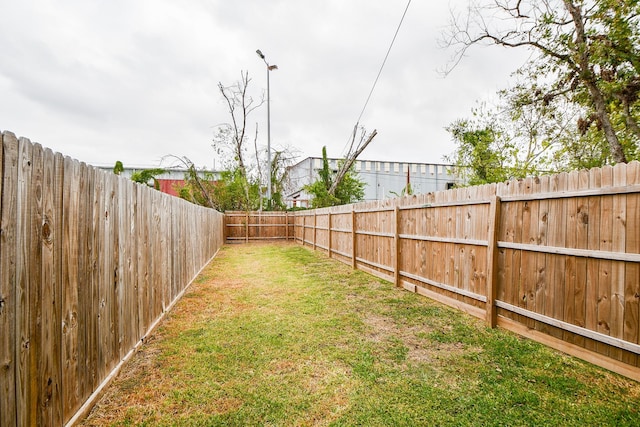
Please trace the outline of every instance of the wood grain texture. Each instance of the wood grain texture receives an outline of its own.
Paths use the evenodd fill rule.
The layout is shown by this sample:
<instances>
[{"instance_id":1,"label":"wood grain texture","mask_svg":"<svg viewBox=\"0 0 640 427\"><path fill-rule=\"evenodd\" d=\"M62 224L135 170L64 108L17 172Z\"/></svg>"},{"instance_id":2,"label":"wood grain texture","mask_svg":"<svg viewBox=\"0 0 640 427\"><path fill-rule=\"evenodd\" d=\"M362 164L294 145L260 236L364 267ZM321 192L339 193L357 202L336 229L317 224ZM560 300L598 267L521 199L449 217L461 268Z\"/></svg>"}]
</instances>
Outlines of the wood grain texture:
<instances>
[{"instance_id":1,"label":"wood grain texture","mask_svg":"<svg viewBox=\"0 0 640 427\"><path fill-rule=\"evenodd\" d=\"M17 276L17 246L19 241L18 210L18 167L19 149L17 137L10 133L4 133L3 138L2 216L0 220L0 227L3 231L0 235L0 308L0 411L2 415L2 423L9 426L16 425L19 418L17 410L17 395L16 378L17 363L16 330L19 310L17 306L18 301Z\"/></svg>"}]
</instances>

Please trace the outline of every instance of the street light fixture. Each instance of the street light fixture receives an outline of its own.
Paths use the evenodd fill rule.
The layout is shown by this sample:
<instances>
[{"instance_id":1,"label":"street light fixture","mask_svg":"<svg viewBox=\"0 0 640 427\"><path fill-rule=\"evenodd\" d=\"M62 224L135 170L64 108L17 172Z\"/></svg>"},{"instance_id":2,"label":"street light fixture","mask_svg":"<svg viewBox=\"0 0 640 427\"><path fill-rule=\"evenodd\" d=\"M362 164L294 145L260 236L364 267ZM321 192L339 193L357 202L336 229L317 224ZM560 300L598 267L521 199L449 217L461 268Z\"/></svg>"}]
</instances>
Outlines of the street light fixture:
<instances>
[{"instance_id":1,"label":"street light fixture","mask_svg":"<svg viewBox=\"0 0 640 427\"><path fill-rule=\"evenodd\" d=\"M255 51L259 57L264 61L267 67L267 111L268 115L267 130L267 136L268 140L267 143L268 165L268 175L267 198L267 204L268 208L271 208L272 187L271 178L271 167L270 134L270 82L269 84L270 71L278 69L277 65L270 65L267 61L264 54L259 49Z\"/></svg>"}]
</instances>

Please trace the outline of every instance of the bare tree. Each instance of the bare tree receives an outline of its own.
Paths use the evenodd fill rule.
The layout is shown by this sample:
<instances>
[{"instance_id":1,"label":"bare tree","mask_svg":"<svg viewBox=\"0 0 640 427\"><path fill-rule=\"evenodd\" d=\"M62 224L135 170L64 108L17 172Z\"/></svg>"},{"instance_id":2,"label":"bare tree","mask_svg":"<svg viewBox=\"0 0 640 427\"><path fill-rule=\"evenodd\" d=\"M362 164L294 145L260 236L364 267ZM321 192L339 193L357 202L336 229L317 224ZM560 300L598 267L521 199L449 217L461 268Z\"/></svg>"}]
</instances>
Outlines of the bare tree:
<instances>
[{"instance_id":1,"label":"bare tree","mask_svg":"<svg viewBox=\"0 0 640 427\"><path fill-rule=\"evenodd\" d=\"M204 201L206 206L215 209L220 209L212 200L208 190L203 183L193 162L188 157L184 156L181 157L176 155L167 155L161 160L172 159L173 161L173 166L180 166L186 170L185 177L188 181L193 182L195 187L198 189L203 201ZM191 202L196 203L192 196Z\"/></svg>"},{"instance_id":2,"label":"bare tree","mask_svg":"<svg viewBox=\"0 0 640 427\"><path fill-rule=\"evenodd\" d=\"M248 76L248 72L241 70L241 80L230 86L225 86L221 83L217 84L222 96L226 103L229 114L232 122L218 126L218 133L214 136L213 145L218 153L225 150L230 150L232 155L233 161L237 167L241 175L246 182L244 189L247 205L249 204L249 193L247 163L245 158L247 149L246 145L247 135L247 122L249 114L264 103L263 99L257 102L247 93L248 87L251 80Z\"/></svg>"},{"instance_id":3,"label":"bare tree","mask_svg":"<svg viewBox=\"0 0 640 427\"><path fill-rule=\"evenodd\" d=\"M329 194L334 195L337 188L358 157L377 135L377 131L375 129L368 135L364 127L360 127L356 124L353 131L348 151L344 161L341 165L329 189ZM360 129L360 134L358 137L358 129Z\"/></svg>"}]
</instances>

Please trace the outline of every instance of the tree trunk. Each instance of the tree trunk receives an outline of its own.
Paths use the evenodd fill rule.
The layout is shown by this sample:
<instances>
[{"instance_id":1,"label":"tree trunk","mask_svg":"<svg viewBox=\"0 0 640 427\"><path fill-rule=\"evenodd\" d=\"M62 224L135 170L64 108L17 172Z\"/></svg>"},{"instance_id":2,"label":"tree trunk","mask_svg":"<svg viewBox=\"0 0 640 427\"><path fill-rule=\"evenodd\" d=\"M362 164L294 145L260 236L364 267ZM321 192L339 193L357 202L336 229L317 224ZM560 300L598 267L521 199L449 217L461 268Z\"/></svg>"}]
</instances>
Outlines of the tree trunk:
<instances>
[{"instance_id":1,"label":"tree trunk","mask_svg":"<svg viewBox=\"0 0 640 427\"><path fill-rule=\"evenodd\" d=\"M621 144L616 134L607 111L606 102L602 93L598 87L589 63L589 47L587 43L582 11L580 7L575 4L570 0L564 0L565 7L571 15L576 32L575 37L576 46L575 51L577 58L575 65L578 69L580 78L588 89L596 114L599 119L607 141L610 147L613 160L617 163L628 163Z\"/></svg>"},{"instance_id":2,"label":"tree trunk","mask_svg":"<svg viewBox=\"0 0 640 427\"><path fill-rule=\"evenodd\" d=\"M606 109L606 103L603 96L596 83L590 79L585 79L585 83L591 95L596 112L601 124L607 141L610 147L613 160L617 163L627 163L628 161L624 153L623 148L616 134Z\"/></svg>"}]
</instances>

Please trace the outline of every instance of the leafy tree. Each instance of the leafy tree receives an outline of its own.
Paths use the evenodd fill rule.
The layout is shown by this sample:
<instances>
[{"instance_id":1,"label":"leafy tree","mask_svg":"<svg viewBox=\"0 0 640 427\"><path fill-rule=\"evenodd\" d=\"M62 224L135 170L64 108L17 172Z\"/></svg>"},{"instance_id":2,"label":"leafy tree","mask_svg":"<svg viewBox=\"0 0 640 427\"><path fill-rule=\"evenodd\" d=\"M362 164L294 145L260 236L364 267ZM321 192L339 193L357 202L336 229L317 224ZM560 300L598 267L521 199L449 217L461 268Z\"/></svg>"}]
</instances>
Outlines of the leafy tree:
<instances>
[{"instance_id":1,"label":"leafy tree","mask_svg":"<svg viewBox=\"0 0 640 427\"><path fill-rule=\"evenodd\" d=\"M122 162L118 160L115 164L113 169L113 173L117 175L119 175L124 171L124 167Z\"/></svg>"},{"instance_id":2,"label":"leafy tree","mask_svg":"<svg viewBox=\"0 0 640 427\"><path fill-rule=\"evenodd\" d=\"M131 178L132 181L150 186L158 190L160 189L159 185L159 181L157 180L156 176L160 175L166 172L166 170L161 168L154 168L150 169L146 169L132 173Z\"/></svg>"},{"instance_id":3,"label":"leafy tree","mask_svg":"<svg viewBox=\"0 0 640 427\"><path fill-rule=\"evenodd\" d=\"M549 108L527 103L521 104L518 98L513 96L513 90L500 92L501 103L491 109L483 105L473 111L473 119L465 119L456 121L447 128L456 144L456 151L444 159L456 165L459 171L466 176L466 182L471 185L505 181L510 179L562 170L569 156L562 148L565 139L573 138L572 131L575 127L568 126L566 118L576 114L565 108L561 113L562 105L557 102Z\"/></svg>"},{"instance_id":4,"label":"leafy tree","mask_svg":"<svg viewBox=\"0 0 640 427\"><path fill-rule=\"evenodd\" d=\"M329 166L329 162L325 146L322 150L322 168L318 171L319 179L309 185L304 186L304 190L312 195L311 204L313 208L318 208L353 203L360 201L364 198L364 182L360 181L355 175L355 171L351 168L344 173L341 180L334 187L336 176ZM332 194L331 190L332 186L335 190Z\"/></svg>"},{"instance_id":5,"label":"leafy tree","mask_svg":"<svg viewBox=\"0 0 640 427\"><path fill-rule=\"evenodd\" d=\"M520 71L536 78L534 83L524 87L529 103L545 106L560 96L582 108L583 114L577 124L584 136L604 139L607 149L600 148L596 157L615 163L624 162L638 157L640 101L640 2L633 0L495 0L473 4L466 15L456 17L447 36L447 45L458 47L452 63L457 64L468 48L476 44L487 43L508 47L529 49L533 55Z\"/></svg>"}]
</instances>

